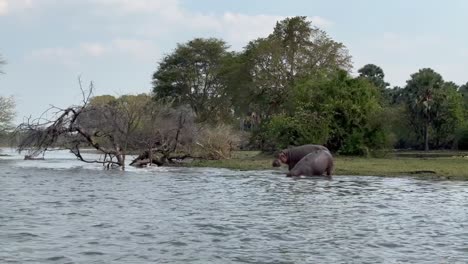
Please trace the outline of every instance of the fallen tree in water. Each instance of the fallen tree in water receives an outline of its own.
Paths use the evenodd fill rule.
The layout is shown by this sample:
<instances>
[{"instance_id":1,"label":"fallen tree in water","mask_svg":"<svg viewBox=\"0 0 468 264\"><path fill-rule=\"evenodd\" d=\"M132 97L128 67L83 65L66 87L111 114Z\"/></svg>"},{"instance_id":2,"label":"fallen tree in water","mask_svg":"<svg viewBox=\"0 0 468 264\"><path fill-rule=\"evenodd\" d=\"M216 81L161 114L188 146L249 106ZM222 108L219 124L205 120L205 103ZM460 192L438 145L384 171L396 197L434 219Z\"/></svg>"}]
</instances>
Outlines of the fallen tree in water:
<instances>
[{"instance_id":1,"label":"fallen tree in water","mask_svg":"<svg viewBox=\"0 0 468 264\"><path fill-rule=\"evenodd\" d=\"M83 97L83 101L81 105L73 106L63 109L53 106L36 119L29 119L17 127L16 132L21 138L18 147L18 152L28 151L28 156L34 157L46 151L51 148L58 147L69 149L79 160L89 163L99 163L109 168L113 166L118 166L124 168L125 157L124 150L115 135L99 129L93 129L84 122L82 117L90 116L99 109L89 105L93 87L92 82L88 91L83 90L80 80L79 82ZM81 154L80 147L92 147L104 155L104 159L87 159ZM109 144L102 144L104 138ZM52 114L52 118L45 117Z\"/></svg>"},{"instance_id":2,"label":"fallen tree in water","mask_svg":"<svg viewBox=\"0 0 468 264\"><path fill-rule=\"evenodd\" d=\"M108 95L92 97L93 86L92 82L86 92L83 88L79 79L80 88L82 92L82 103L65 108L52 107L37 119L29 119L18 126L15 132L19 141L18 152L28 151L27 157L33 158L55 148L67 149L83 162L102 164L106 169L115 168L125 169L127 155L138 153L138 157L129 163L131 166L140 167L155 165L160 166L175 164L186 160L201 159L224 159L230 157L230 152L237 147L240 138L232 128L228 126L205 127L201 128L195 123L195 114L190 107L183 105L173 106L173 101L163 100L154 100L148 94L132 95L125 95L117 98ZM84 148L94 148L100 155L99 159L82 153Z\"/></svg>"},{"instance_id":3,"label":"fallen tree in water","mask_svg":"<svg viewBox=\"0 0 468 264\"><path fill-rule=\"evenodd\" d=\"M171 107L171 102L153 101L150 96L144 94L135 96L128 95L117 98L111 96L97 97L92 97L93 86L91 82L88 91L84 91L79 81L83 97L82 104L65 108L52 107L37 119L29 119L17 127L16 133L21 138L17 148L19 152L27 151L29 157L34 157L52 148L57 147L68 149L81 161L89 163L98 163L107 168L117 167L125 170L125 161L127 153L142 152L140 160L135 160L131 164L137 166L156 164L160 166L178 159L188 158L190 149L189 145L193 144L196 132L193 112L189 108L182 106L175 108ZM102 156L98 159L90 158L82 154L81 149L93 147ZM52 118L45 118L45 116L52 116ZM157 154L153 158L153 152Z\"/></svg>"}]
</instances>

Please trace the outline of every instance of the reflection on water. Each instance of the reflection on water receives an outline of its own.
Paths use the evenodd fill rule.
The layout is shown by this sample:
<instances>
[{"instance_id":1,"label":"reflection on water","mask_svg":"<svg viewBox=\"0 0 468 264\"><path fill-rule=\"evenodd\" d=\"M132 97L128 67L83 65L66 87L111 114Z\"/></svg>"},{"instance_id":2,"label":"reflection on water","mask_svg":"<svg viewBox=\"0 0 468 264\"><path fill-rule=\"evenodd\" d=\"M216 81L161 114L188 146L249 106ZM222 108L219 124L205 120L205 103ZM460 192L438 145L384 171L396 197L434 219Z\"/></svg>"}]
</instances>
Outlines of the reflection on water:
<instances>
[{"instance_id":1,"label":"reflection on water","mask_svg":"<svg viewBox=\"0 0 468 264\"><path fill-rule=\"evenodd\" d=\"M342 176L332 179L294 180L274 171L254 171L243 172L217 169L167 168L131 169L125 172L105 171L98 166L81 163L64 151L44 161L23 161L19 155L0 158L0 263L252 263L468 263L468 182L421 181L408 178L391 178Z\"/></svg>"}]
</instances>

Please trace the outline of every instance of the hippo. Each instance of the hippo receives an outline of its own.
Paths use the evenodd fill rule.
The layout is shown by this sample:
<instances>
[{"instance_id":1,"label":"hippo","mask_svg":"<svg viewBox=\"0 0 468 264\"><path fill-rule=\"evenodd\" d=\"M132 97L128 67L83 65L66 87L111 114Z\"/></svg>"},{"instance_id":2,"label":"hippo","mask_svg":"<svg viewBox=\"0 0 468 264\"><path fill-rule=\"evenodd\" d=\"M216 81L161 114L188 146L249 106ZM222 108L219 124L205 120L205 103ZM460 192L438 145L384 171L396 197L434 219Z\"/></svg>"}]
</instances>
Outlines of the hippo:
<instances>
[{"instance_id":1,"label":"hippo","mask_svg":"<svg viewBox=\"0 0 468 264\"><path fill-rule=\"evenodd\" d=\"M279 159L275 159L272 163L272 166L275 167L280 167L281 165L281 161Z\"/></svg>"},{"instance_id":2,"label":"hippo","mask_svg":"<svg viewBox=\"0 0 468 264\"><path fill-rule=\"evenodd\" d=\"M278 159L274 160L272 166L274 167L278 167L282 164L280 163L288 164L288 168L290 172L300 160L308 154L315 151L319 150L326 151L330 152L329 151L326 147L321 145L307 144L308 145L297 146L299 147L294 147L282 150L278 155Z\"/></svg>"},{"instance_id":3,"label":"hippo","mask_svg":"<svg viewBox=\"0 0 468 264\"><path fill-rule=\"evenodd\" d=\"M333 158L331 154L328 150L316 150L303 157L287 175L288 177L295 176L322 176L326 172L327 177L331 177L334 166Z\"/></svg>"}]
</instances>

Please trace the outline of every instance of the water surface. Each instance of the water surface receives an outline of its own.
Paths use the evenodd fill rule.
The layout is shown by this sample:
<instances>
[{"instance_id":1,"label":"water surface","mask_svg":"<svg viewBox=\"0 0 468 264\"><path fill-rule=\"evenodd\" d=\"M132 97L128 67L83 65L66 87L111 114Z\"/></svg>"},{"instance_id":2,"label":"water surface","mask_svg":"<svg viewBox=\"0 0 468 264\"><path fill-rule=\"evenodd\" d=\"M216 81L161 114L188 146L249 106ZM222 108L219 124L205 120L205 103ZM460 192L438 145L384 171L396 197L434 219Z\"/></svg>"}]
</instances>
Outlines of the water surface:
<instances>
[{"instance_id":1,"label":"water surface","mask_svg":"<svg viewBox=\"0 0 468 264\"><path fill-rule=\"evenodd\" d=\"M45 161L23 161L20 156L0 157L0 263L406 263L468 263L468 183L452 181L424 181L407 178L392 178L345 176L335 177L332 181L320 179L294 180L277 171L235 171L220 169L186 168L165 168L133 169L123 172L102 170L98 165L80 163L63 151L46 157Z\"/></svg>"}]
</instances>

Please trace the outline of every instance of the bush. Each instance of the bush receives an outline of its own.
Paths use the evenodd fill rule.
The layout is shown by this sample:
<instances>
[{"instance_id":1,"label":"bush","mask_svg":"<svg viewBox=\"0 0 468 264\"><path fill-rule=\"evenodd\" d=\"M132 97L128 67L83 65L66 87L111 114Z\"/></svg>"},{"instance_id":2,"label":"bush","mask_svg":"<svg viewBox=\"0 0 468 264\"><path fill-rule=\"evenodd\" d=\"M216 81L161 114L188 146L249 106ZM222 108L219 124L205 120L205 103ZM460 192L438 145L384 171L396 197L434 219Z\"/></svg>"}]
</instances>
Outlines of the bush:
<instances>
[{"instance_id":1,"label":"bush","mask_svg":"<svg viewBox=\"0 0 468 264\"><path fill-rule=\"evenodd\" d=\"M299 111L293 116L289 116L282 114L273 116L269 121L265 123L257 133L255 138L257 141L261 141L261 149L269 151L286 148L290 146L295 146L307 144L322 144L326 142L328 135L328 126L323 124L320 122L321 118L315 113L310 113L303 111Z\"/></svg>"},{"instance_id":2,"label":"bush","mask_svg":"<svg viewBox=\"0 0 468 264\"><path fill-rule=\"evenodd\" d=\"M199 133L197 138L195 150L200 157L207 159L217 160L231 158L231 151L238 149L239 146L243 137L240 131L235 130L230 126L223 124L221 124L216 126L203 128Z\"/></svg>"},{"instance_id":3,"label":"bush","mask_svg":"<svg viewBox=\"0 0 468 264\"><path fill-rule=\"evenodd\" d=\"M350 155L359 155L368 156L369 154L369 150L365 143L365 139L364 138L363 133L358 132L354 132L349 135L345 139L342 146L339 151L339 154Z\"/></svg>"}]
</instances>

